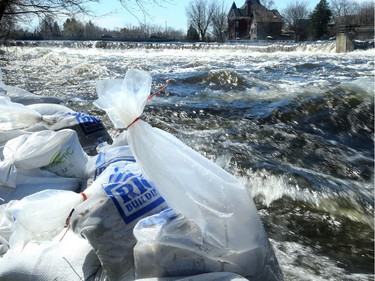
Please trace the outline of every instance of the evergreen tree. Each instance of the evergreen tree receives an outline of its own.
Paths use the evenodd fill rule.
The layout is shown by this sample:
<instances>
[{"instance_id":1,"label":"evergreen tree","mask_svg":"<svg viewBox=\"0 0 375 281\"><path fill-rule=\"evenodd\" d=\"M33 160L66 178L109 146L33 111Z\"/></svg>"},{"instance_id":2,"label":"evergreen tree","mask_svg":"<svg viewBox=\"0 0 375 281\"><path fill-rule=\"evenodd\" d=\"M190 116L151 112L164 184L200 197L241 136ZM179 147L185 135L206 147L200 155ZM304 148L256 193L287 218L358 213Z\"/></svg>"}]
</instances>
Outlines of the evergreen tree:
<instances>
[{"instance_id":1,"label":"evergreen tree","mask_svg":"<svg viewBox=\"0 0 375 281\"><path fill-rule=\"evenodd\" d=\"M187 40L190 41L199 41L199 34L197 30L191 25L190 25L188 30L187 33Z\"/></svg>"},{"instance_id":2,"label":"evergreen tree","mask_svg":"<svg viewBox=\"0 0 375 281\"><path fill-rule=\"evenodd\" d=\"M40 21L38 30L42 39L50 39L52 38L53 26L53 18L49 16L46 16Z\"/></svg>"},{"instance_id":3,"label":"evergreen tree","mask_svg":"<svg viewBox=\"0 0 375 281\"><path fill-rule=\"evenodd\" d=\"M84 24L79 21L78 21L74 18L70 19L69 17L64 23L63 26L63 30L64 38L67 39L82 39L84 36Z\"/></svg>"},{"instance_id":4,"label":"evergreen tree","mask_svg":"<svg viewBox=\"0 0 375 281\"><path fill-rule=\"evenodd\" d=\"M52 28L52 36L53 38L57 38L63 36L61 35L61 31L60 27L56 21L55 21Z\"/></svg>"},{"instance_id":5,"label":"evergreen tree","mask_svg":"<svg viewBox=\"0 0 375 281\"><path fill-rule=\"evenodd\" d=\"M324 34L326 34L329 21L330 21L332 15L332 11L331 11L328 3L327 0L320 0L320 1L314 9L314 10L310 16L310 18L311 26L315 35L317 39L321 39Z\"/></svg>"}]
</instances>

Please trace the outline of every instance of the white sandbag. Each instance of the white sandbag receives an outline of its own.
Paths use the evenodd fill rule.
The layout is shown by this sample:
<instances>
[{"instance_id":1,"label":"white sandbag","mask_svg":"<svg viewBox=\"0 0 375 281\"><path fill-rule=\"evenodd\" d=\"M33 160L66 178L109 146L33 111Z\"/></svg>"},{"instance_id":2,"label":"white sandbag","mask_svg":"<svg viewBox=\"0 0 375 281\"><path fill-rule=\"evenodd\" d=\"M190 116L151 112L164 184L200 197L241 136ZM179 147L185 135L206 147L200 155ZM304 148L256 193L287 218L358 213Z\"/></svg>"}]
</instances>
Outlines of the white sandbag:
<instances>
[{"instance_id":1,"label":"white sandbag","mask_svg":"<svg viewBox=\"0 0 375 281\"><path fill-rule=\"evenodd\" d=\"M39 113L40 115L45 116L60 116L66 113L71 112L75 112L74 110L70 109L70 108L60 104L41 103L37 103L35 104L31 104L26 106L26 107Z\"/></svg>"},{"instance_id":2,"label":"white sandbag","mask_svg":"<svg viewBox=\"0 0 375 281\"><path fill-rule=\"evenodd\" d=\"M136 223L142 218L159 212L167 207L164 200L158 193L154 185L146 180L141 173L136 163L121 161L112 164L106 168L94 182L94 183L85 190L88 199L76 207L71 218L71 225L74 232L81 235L87 239L97 253L105 272L110 280L118 280L127 276L132 276L134 280L133 249L135 242L132 230Z\"/></svg>"},{"instance_id":3,"label":"white sandbag","mask_svg":"<svg viewBox=\"0 0 375 281\"><path fill-rule=\"evenodd\" d=\"M4 256L0 257L0 280L5 281L49 281L53 280L64 281L80 281L84 280L89 281L94 281L97 272L100 268L100 263L95 253L86 240L79 237L69 230L60 243L59 239L63 236L63 232L59 233L53 241L35 242L29 242L25 247L21 253L15 251L9 250Z\"/></svg>"},{"instance_id":4,"label":"white sandbag","mask_svg":"<svg viewBox=\"0 0 375 281\"><path fill-rule=\"evenodd\" d=\"M73 111L64 106L56 104L41 104L26 106L22 104L11 102L8 97L0 97L0 151L2 154L2 148L8 140L15 138L21 135L28 135L32 133L48 129L51 124L56 121L57 116L61 116L64 112Z\"/></svg>"},{"instance_id":5,"label":"white sandbag","mask_svg":"<svg viewBox=\"0 0 375 281\"><path fill-rule=\"evenodd\" d=\"M9 97L0 96L0 132L8 133L11 131L17 131L34 132L49 129L55 131L68 128L76 131L79 139L83 148L89 155L96 155L96 148L100 143L105 142L112 143L112 139L108 133L103 123L99 118L75 111L63 105L42 103L29 105L26 106L22 104L10 101ZM10 139L3 133L0 137L0 143Z\"/></svg>"},{"instance_id":6,"label":"white sandbag","mask_svg":"<svg viewBox=\"0 0 375 281\"><path fill-rule=\"evenodd\" d=\"M46 189L66 190L71 191L77 192L81 191L81 181L76 178L70 178L57 176L57 175L46 170L34 169L18 169L17 172L16 183L16 187L4 186L0 185L0 204L7 203L12 200L20 200L27 196Z\"/></svg>"},{"instance_id":7,"label":"white sandbag","mask_svg":"<svg viewBox=\"0 0 375 281\"><path fill-rule=\"evenodd\" d=\"M42 118L41 114L40 114L34 110L30 109L25 106L21 104L12 102L9 97L4 96L0 96L0 130L5 130L5 131L17 129L21 129L26 128L40 122Z\"/></svg>"},{"instance_id":8,"label":"white sandbag","mask_svg":"<svg viewBox=\"0 0 375 281\"><path fill-rule=\"evenodd\" d=\"M57 132L46 130L28 135L23 135L8 141L5 145L3 152L4 159L0 163L0 185L16 187L17 169L25 169L43 168L58 175L67 177L84 178L85 168L88 159L87 155L83 150L79 142L76 131L65 129Z\"/></svg>"},{"instance_id":9,"label":"white sandbag","mask_svg":"<svg viewBox=\"0 0 375 281\"><path fill-rule=\"evenodd\" d=\"M214 252L210 254L212 258L219 261L224 259L241 268L241 272L235 272L245 276L255 276L264 270L265 260L271 250L267 237L251 196L241 182L224 170L165 131L152 127L142 120L138 120L141 115L150 92L151 82L151 76L146 72L138 70L129 70L126 74L124 81L120 83L116 80L97 84L98 98L93 104L105 110L116 128L128 128L128 140L133 154L144 175L154 183L169 206L199 226L204 240L219 248L225 249L226 256L219 256ZM276 267L274 272L281 272Z\"/></svg>"},{"instance_id":10,"label":"white sandbag","mask_svg":"<svg viewBox=\"0 0 375 281\"><path fill-rule=\"evenodd\" d=\"M36 111L43 117L41 123L47 128L55 131L67 128L72 129L76 131L81 144L86 153L90 155L97 155L96 147L103 142L112 143L112 138L108 133L103 123L99 118L83 113L74 111L66 106L55 104L33 104L26 107Z\"/></svg>"},{"instance_id":11,"label":"white sandbag","mask_svg":"<svg viewBox=\"0 0 375 281\"><path fill-rule=\"evenodd\" d=\"M89 158L88 162L86 166L86 178L92 178L95 180L110 164L122 161L135 162L135 160L132 154L129 146L117 146L109 148L100 151L98 155Z\"/></svg>"},{"instance_id":12,"label":"white sandbag","mask_svg":"<svg viewBox=\"0 0 375 281\"><path fill-rule=\"evenodd\" d=\"M22 251L23 247L30 241L48 241L53 239L55 235L61 232L72 209L77 205L85 200L87 196L70 191L58 190L49 190L47 189L25 197L21 200L17 201L4 211L5 216L13 219L14 227L13 231L9 238L9 248L15 251Z\"/></svg>"},{"instance_id":13,"label":"white sandbag","mask_svg":"<svg viewBox=\"0 0 375 281\"><path fill-rule=\"evenodd\" d=\"M53 125L49 127L52 130L60 130L65 128L69 128L74 130L77 132L79 140L83 148L87 154L92 155L97 155L96 147L101 143L105 142L112 143L112 139L105 127L103 123L99 118L79 112L69 112L60 116Z\"/></svg>"},{"instance_id":14,"label":"white sandbag","mask_svg":"<svg viewBox=\"0 0 375 281\"><path fill-rule=\"evenodd\" d=\"M15 200L10 202L9 203L0 205L0 257L4 254L9 250L9 241L10 237L14 230L14 220L15 219L10 216L11 212L10 213L9 208L18 201Z\"/></svg>"}]
</instances>

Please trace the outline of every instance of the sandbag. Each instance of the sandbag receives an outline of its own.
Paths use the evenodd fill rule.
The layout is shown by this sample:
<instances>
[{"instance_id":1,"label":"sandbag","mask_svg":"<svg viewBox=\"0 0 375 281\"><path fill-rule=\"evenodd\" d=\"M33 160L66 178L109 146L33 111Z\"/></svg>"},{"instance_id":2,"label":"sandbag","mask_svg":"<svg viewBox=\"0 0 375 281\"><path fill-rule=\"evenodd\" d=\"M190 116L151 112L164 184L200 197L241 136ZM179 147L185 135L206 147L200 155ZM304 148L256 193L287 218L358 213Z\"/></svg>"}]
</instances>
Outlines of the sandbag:
<instances>
[{"instance_id":1,"label":"sandbag","mask_svg":"<svg viewBox=\"0 0 375 281\"><path fill-rule=\"evenodd\" d=\"M0 130L5 130L7 131L17 129L21 129L26 128L40 122L42 118L41 114L21 104L12 102L9 97L4 96L0 96Z\"/></svg>"},{"instance_id":2,"label":"sandbag","mask_svg":"<svg viewBox=\"0 0 375 281\"><path fill-rule=\"evenodd\" d=\"M132 154L129 146L117 146L112 148L100 151L99 154L93 157L90 157L86 166L86 178L90 179L91 178L95 180L107 167L113 163L120 162L120 161L135 162L135 160Z\"/></svg>"},{"instance_id":3,"label":"sandbag","mask_svg":"<svg viewBox=\"0 0 375 281\"><path fill-rule=\"evenodd\" d=\"M56 132L50 130L46 130L28 135L23 135L8 141L5 145L3 152L4 159L0 162L0 185L15 187L16 185L17 171L20 169L29 170L27 169L43 168L58 175L66 177L73 177L83 179L88 158L87 154L83 150L79 142L76 131L67 129Z\"/></svg>"},{"instance_id":4,"label":"sandbag","mask_svg":"<svg viewBox=\"0 0 375 281\"><path fill-rule=\"evenodd\" d=\"M80 281L84 280L89 281L94 281L98 271L100 271L101 266L97 256L88 242L84 239L79 237L69 230L60 243L60 239L64 234L65 230L56 236L54 240L50 241L34 242L29 242L21 252L14 251L10 250L0 258L0 280L5 281L49 281L53 280L66 281Z\"/></svg>"},{"instance_id":5,"label":"sandbag","mask_svg":"<svg viewBox=\"0 0 375 281\"><path fill-rule=\"evenodd\" d=\"M93 116L83 113L75 111L65 106L58 104L39 103L25 106L25 105L11 101L9 97L4 96L0 96L0 144L10 139L12 135L14 137L24 134L30 134L30 132L35 132L48 129L55 131L65 129L71 129L77 132L80 143L87 154L92 155L97 155L96 148L102 142L112 143L112 139L101 120Z\"/></svg>"},{"instance_id":6,"label":"sandbag","mask_svg":"<svg viewBox=\"0 0 375 281\"><path fill-rule=\"evenodd\" d=\"M25 197L23 199L15 201L11 201L11 206L5 209L3 215L13 224L12 229L13 230L9 238L9 248L15 251L22 251L23 247L30 241L48 241L53 239L56 234L60 233L66 224L66 220L69 214L74 207L86 199L86 196L75 192L62 190L51 190L47 189Z\"/></svg>"},{"instance_id":7,"label":"sandbag","mask_svg":"<svg viewBox=\"0 0 375 281\"><path fill-rule=\"evenodd\" d=\"M52 130L59 130L67 128L75 130L77 132L79 140L83 148L88 155L97 155L96 147L101 143L105 142L112 143L112 139L105 127L103 123L99 118L79 112L68 112L59 117L56 121L50 128Z\"/></svg>"},{"instance_id":8,"label":"sandbag","mask_svg":"<svg viewBox=\"0 0 375 281\"><path fill-rule=\"evenodd\" d=\"M71 226L74 232L87 239L97 253L102 265L104 271L110 280L119 280L126 277L134 278L133 248L135 244L135 239L132 231L136 223L141 219L145 217L159 212L167 207L165 201L159 194L155 186L144 177L135 162L119 161L108 166L88 188L84 191L88 199L76 207L71 217Z\"/></svg>"},{"instance_id":9,"label":"sandbag","mask_svg":"<svg viewBox=\"0 0 375 281\"><path fill-rule=\"evenodd\" d=\"M143 174L157 186L160 193L171 208L196 224L199 228L203 239L223 251L213 252L211 258L219 261L224 259L240 268L242 272L235 272L247 277L255 277L262 274L266 266L265 261L267 257L272 256L267 237L251 196L242 183L233 176L167 132L153 127L140 119L151 88L151 77L149 73L138 70L129 70L122 83L117 80L102 82L97 84L98 98L93 104L105 110L116 128L128 128L128 141L133 154ZM275 280L282 280L282 275L277 263L274 263Z\"/></svg>"},{"instance_id":10,"label":"sandbag","mask_svg":"<svg viewBox=\"0 0 375 281\"><path fill-rule=\"evenodd\" d=\"M248 280L257 281L261 281L280 280L278 265L277 260L271 248L264 254L262 248L254 248L251 255L252 260L248 259L249 253L245 252L241 253L226 253L224 248L219 245L203 239L204 234L198 225L192 221L177 213L171 209L167 209L159 213L140 220L134 228L134 235L137 240L136 246L134 248L135 272L139 278L149 278L153 276L166 277L170 277L180 275L191 276L208 272L229 272L244 273L248 270L241 267L241 262L233 262L233 260L241 260L243 257L248 262L248 266L252 267L257 264L264 264L263 269L252 276L247 276ZM268 247L271 247L267 240Z\"/></svg>"},{"instance_id":11,"label":"sandbag","mask_svg":"<svg viewBox=\"0 0 375 281\"><path fill-rule=\"evenodd\" d=\"M81 192L82 185L81 180L76 178L72 178L57 176L57 175L46 170L36 169L18 169L16 180L16 187L12 187L0 185L0 204L7 203L12 200L20 200L27 196L46 189L65 190L77 192Z\"/></svg>"}]
</instances>

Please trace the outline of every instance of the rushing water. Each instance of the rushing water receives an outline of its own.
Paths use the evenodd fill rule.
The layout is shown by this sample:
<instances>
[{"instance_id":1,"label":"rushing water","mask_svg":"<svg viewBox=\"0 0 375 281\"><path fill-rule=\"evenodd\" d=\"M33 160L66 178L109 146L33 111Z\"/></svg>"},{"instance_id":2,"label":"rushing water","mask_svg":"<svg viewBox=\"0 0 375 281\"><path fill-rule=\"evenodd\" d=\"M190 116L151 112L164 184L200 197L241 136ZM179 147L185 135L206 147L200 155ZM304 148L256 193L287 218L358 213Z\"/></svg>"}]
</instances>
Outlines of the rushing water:
<instances>
[{"instance_id":1,"label":"rushing water","mask_svg":"<svg viewBox=\"0 0 375 281\"><path fill-rule=\"evenodd\" d=\"M102 118L112 134L112 126L104 113L91 104L96 99L95 84L100 79L123 78L128 68L137 68L152 72L155 91L167 79L171 79L166 92L155 97L148 103L143 118L153 125L168 131L236 176L251 190L263 222L287 280L374 280L374 50L337 54L333 43L307 44L269 44L257 45L235 44L160 44L105 42L21 42L0 48L0 64L5 84L17 86L38 95L59 97L67 106Z\"/></svg>"}]
</instances>

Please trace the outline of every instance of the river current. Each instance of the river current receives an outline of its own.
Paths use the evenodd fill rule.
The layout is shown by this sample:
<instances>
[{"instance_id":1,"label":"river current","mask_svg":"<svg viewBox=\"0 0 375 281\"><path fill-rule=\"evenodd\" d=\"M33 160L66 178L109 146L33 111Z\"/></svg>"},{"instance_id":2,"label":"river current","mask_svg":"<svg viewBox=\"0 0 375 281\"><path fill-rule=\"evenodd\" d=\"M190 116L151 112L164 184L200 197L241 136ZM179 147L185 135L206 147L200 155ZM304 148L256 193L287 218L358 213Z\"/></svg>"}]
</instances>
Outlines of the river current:
<instances>
[{"instance_id":1,"label":"river current","mask_svg":"<svg viewBox=\"0 0 375 281\"><path fill-rule=\"evenodd\" d=\"M19 87L37 95L58 97L67 107L99 117L104 121L110 133L114 133L113 126L103 112L91 104L97 97L95 85L98 80L112 78L123 78L129 68L148 70L153 76L153 90L157 90L170 78L168 88L148 102L143 118L151 124L171 133L240 179L251 192L284 274L286 280L374 280L374 50L337 54L333 42L311 44L198 44L49 41L45 42L20 42L0 47L0 66L5 84Z\"/></svg>"}]
</instances>

